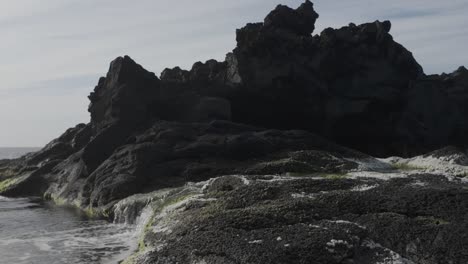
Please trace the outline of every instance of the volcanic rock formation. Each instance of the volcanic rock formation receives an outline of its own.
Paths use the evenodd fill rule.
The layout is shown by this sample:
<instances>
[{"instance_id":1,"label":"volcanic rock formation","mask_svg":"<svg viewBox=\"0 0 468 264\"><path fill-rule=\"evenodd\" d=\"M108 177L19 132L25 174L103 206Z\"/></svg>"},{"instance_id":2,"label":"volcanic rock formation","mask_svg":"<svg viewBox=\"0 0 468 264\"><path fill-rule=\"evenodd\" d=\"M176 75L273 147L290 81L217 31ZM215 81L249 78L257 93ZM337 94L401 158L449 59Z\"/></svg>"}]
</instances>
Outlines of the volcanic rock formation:
<instances>
[{"instance_id":1,"label":"volcanic rock formation","mask_svg":"<svg viewBox=\"0 0 468 264\"><path fill-rule=\"evenodd\" d=\"M466 153L468 125L468 70L462 66L455 73L426 76L412 54L390 36L391 23L387 21L325 29L320 35L312 35L318 15L309 0L296 9L280 5L267 16L263 23L249 24L237 31L237 46L222 63L214 60L195 63L190 71L177 68L163 70L160 79L127 56L112 61L107 77L102 77L89 97L91 121L70 129L39 151L11 161L0 161L0 194L10 196L40 195L59 204L73 205L93 215L132 222L144 206L153 212L140 242L140 249L126 262L131 263L459 263L468 263L465 246L468 242L468 190L467 186L468 160ZM371 156L417 156L449 145L453 147L409 159L400 158L376 159Z\"/></svg>"}]
</instances>

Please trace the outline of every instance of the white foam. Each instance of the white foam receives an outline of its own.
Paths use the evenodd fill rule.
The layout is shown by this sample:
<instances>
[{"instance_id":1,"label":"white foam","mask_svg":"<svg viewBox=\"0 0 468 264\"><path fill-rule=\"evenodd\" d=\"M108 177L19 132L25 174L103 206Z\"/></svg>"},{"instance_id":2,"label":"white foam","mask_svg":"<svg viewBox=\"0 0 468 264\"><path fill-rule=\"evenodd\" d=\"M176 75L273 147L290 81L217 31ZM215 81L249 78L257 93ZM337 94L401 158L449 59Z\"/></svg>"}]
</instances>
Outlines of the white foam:
<instances>
[{"instance_id":1,"label":"white foam","mask_svg":"<svg viewBox=\"0 0 468 264\"><path fill-rule=\"evenodd\" d=\"M347 224L354 225L362 229L366 229L367 228L354 222L352 222L344 220L328 220L328 222L330 222L338 224Z\"/></svg>"},{"instance_id":2,"label":"white foam","mask_svg":"<svg viewBox=\"0 0 468 264\"><path fill-rule=\"evenodd\" d=\"M52 248L48 243L47 241L43 240L37 240L33 242L34 244L39 250L44 251L51 251L52 249Z\"/></svg>"},{"instance_id":3,"label":"white foam","mask_svg":"<svg viewBox=\"0 0 468 264\"><path fill-rule=\"evenodd\" d=\"M425 157L419 156L404 161L411 166L419 167L422 172L428 173L444 175L447 179L451 181L463 179L462 177L455 177L458 176L468 176L468 166L461 165L454 162L454 157L449 156L445 157L439 157L429 156Z\"/></svg>"},{"instance_id":4,"label":"white foam","mask_svg":"<svg viewBox=\"0 0 468 264\"><path fill-rule=\"evenodd\" d=\"M333 239L325 245L329 246L327 247L336 247L338 245L343 245L349 248L350 247L352 246L346 241L342 240L340 240Z\"/></svg>"},{"instance_id":5,"label":"white foam","mask_svg":"<svg viewBox=\"0 0 468 264\"><path fill-rule=\"evenodd\" d=\"M300 193L292 193L291 196L292 198L297 199L304 198L315 199L317 195L316 193L312 193L308 194L304 192Z\"/></svg>"},{"instance_id":6,"label":"white foam","mask_svg":"<svg viewBox=\"0 0 468 264\"><path fill-rule=\"evenodd\" d=\"M362 192L370 190L378 187L379 185L377 184L373 185L369 185L366 184L362 185L356 186L351 189L351 191L358 192Z\"/></svg>"},{"instance_id":7,"label":"white foam","mask_svg":"<svg viewBox=\"0 0 468 264\"><path fill-rule=\"evenodd\" d=\"M1 196L0 197L0 202L3 201L12 201L13 199L7 197Z\"/></svg>"},{"instance_id":8,"label":"white foam","mask_svg":"<svg viewBox=\"0 0 468 264\"><path fill-rule=\"evenodd\" d=\"M347 174L347 178L355 179L362 178L372 178L386 181L397 178L405 178L409 175L408 174L403 172L386 172L366 171L358 171L354 172L351 172Z\"/></svg>"},{"instance_id":9,"label":"white foam","mask_svg":"<svg viewBox=\"0 0 468 264\"><path fill-rule=\"evenodd\" d=\"M238 177L242 180L244 185L248 185L250 184L250 180L248 179L246 178L248 177L241 175L236 176Z\"/></svg>"},{"instance_id":10,"label":"white foam","mask_svg":"<svg viewBox=\"0 0 468 264\"><path fill-rule=\"evenodd\" d=\"M357 167L356 171L387 171L392 169L392 166L387 162L385 160L374 158L358 159L346 158L344 159L358 164L358 169Z\"/></svg>"},{"instance_id":11,"label":"white foam","mask_svg":"<svg viewBox=\"0 0 468 264\"><path fill-rule=\"evenodd\" d=\"M416 181L410 185L414 186L419 187L424 187L428 185L428 183L418 180Z\"/></svg>"}]
</instances>

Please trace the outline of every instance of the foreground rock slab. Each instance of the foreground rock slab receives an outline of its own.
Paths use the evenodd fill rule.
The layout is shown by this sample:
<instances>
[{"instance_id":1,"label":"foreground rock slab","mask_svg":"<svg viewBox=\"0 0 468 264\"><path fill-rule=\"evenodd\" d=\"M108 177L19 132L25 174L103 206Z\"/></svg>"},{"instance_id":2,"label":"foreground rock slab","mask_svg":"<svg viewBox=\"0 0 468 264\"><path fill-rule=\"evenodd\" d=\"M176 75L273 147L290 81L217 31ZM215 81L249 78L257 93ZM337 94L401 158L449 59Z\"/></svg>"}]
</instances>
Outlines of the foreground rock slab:
<instances>
[{"instance_id":1,"label":"foreground rock slab","mask_svg":"<svg viewBox=\"0 0 468 264\"><path fill-rule=\"evenodd\" d=\"M149 195L154 198L145 208L153 213L142 234L139 251L129 258L126 263L353 263L466 263L468 255L464 249L468 239L466 232L468 228L468 178L460 177L449 179L446 175L427 173L424 168L408 167L403 168L395 163L376 160L368 160L360 165L367 165L367 170L353 170L348 173L332 174L236 175L225 176L171 190Z\"/></svg>"}]
</instances>

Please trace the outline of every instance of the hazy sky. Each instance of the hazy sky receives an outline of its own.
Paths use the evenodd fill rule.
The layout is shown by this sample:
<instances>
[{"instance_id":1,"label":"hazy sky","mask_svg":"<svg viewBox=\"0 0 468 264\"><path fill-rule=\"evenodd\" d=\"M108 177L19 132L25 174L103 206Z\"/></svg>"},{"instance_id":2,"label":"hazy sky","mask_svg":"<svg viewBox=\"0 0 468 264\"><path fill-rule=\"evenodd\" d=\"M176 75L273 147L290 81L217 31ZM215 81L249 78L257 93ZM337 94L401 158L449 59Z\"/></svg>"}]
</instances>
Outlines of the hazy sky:
<instances>
[{"instance_id":1,"label":"hazy sky","mask_svg":"<svg viewBox=\"0 0 468 264\"><path fill-rule=\"evenodd\" d=\"M99 77L106 74L110 60L118 56L128 54L147 69L158 74L166 67L181 66L188 69L196 61L204 61L211 58L222 60L227 52L235 47L235 30L248 22L262 21L265 15L280 2L296 8L303 0L133 0L0 0L0 121L2 125L0 132L0 146L41 146L60 134L67 128L89 120L87 95L94 87ZM320 15L317 25L316 34L326 27L338 27L346 25L350 22L359 23L388 19L393 22L392 33L395 39L410 49L427 73L451 72L461 65L468 64L468 0L345 0L315 0L315 9Z\"/></svg>"}]
</instances>

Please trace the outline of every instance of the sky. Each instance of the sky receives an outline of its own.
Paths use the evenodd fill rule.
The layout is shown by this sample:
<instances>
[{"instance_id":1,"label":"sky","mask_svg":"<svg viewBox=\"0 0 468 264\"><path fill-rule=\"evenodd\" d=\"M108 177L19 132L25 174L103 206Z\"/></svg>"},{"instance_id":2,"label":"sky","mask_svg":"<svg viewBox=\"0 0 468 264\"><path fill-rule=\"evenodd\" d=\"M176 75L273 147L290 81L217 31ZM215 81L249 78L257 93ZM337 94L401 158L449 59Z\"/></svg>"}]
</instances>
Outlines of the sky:
<instances>
[{"instance_id":1,"label":"sky","mask_svg":"<svg viewBox=\"0 0 468 264\"><path fill-rule=\"evenodd\" d=\"M89 119L87 96L97 83L99 77L106 74L110 61L119 56L129 55L140 64L159 75L164 68L178 66L189 69L194 62L211 59L224 60L225 54L235 48L235 30L250 22L259 22L279 3L296 8L303 0L136 0L0 0L0 124L0 147L43 146L77 123L87 123ZM314 35L327 27L339 27L347 25L351 22L358 24L378 20L391 20L393 38L412 52L427 74L455 71L460 65L468 65L468 15L468 0L391 0L314 0L315 8L320 15Z\"/></svg>"}]
</instances>

